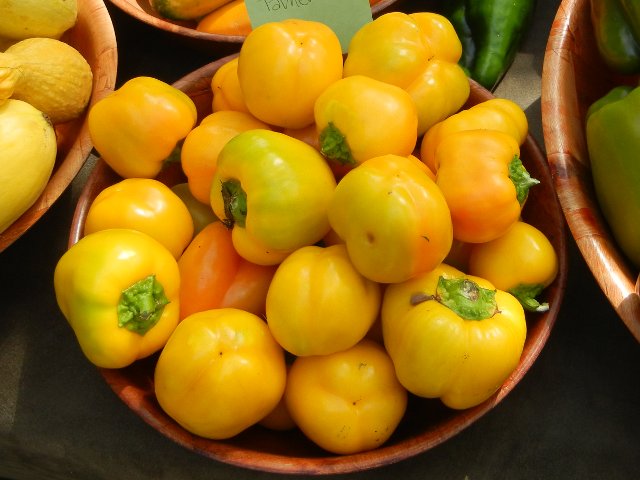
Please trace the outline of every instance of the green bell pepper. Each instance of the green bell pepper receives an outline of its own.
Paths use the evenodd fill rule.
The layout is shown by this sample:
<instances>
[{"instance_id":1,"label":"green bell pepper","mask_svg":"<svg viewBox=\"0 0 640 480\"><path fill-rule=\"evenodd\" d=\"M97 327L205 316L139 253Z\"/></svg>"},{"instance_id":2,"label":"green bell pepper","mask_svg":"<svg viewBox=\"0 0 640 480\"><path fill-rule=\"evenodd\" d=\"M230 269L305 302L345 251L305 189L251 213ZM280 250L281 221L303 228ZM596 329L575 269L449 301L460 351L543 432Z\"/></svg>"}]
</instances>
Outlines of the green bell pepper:
<instances>
[{"instance_id":1,"label":"green bell pepper","mask_svg":"<svg viewBox=\"0 0 640 480\"><path fill-rule=\"evenodd\" d=\"M615 239L622 251L636 267L640 268L640 181L640 118L640 87L617 86L591 105L587 112L586 123L586 136L594 187L598 203Z\"/></svg>"},{"instance_id":2,"label":"green bell pepper","mask_svg":"<svg viewBox=\"0 0 640 480\"><path fill-rule=\"evenodd\" d=\"M601 57L609 68L620 74L631 74L640 73L640 3L636 0L599 0L590 2L591 6L590 15L597 47Z\"/></svg>"},{"instance_id":3,"label":"green bell pepper","mask_svg":"<svg viewBox=\"0 0 640 480\"><path fill-rule=\"evenodd\" d=\"M453 0L445 5L442 12L452 23L463 45L463 52L459 64L467 71L469 76L489 90L494 90L512 63L528 29L536 4L536 0Z\"/></svg>"}]
</instances>

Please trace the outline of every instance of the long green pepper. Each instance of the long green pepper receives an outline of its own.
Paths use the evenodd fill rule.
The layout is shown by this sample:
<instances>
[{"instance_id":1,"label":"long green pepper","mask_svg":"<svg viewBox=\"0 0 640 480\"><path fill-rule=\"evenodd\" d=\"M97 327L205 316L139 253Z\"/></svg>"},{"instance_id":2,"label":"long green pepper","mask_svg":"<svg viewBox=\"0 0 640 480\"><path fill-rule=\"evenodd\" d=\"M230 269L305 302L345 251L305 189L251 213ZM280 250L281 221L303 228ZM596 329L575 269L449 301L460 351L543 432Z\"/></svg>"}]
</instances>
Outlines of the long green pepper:
<instances>
[{"instance_id":1,"label":"long green pepper","mask_svg":"<svg viewBox=\"0 0 640 480\"><path fill-rule=\"evenodd\" d=\"M463 45L463 52L459 64L467 71L468 75L489 90L493 91L511 65L528 30L536 4L536 0L454 0L449 2L442 12L452 23Z\"/></svg>"}]
</instances>

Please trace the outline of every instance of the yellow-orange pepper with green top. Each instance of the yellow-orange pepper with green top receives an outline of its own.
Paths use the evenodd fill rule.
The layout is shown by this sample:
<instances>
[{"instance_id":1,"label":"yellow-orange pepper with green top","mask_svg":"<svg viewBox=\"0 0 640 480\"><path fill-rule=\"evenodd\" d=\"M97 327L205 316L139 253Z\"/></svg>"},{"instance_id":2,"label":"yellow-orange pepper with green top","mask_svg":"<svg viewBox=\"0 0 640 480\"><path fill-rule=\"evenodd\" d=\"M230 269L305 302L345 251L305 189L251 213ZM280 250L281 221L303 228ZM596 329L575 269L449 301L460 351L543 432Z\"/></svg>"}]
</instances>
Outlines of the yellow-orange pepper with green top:
<instances>
[{"instance_id":1,"label":"yellow-orange pepper with green top","mask_svg":"<svg viewBox=\"0 0 640 480\"><path fill-rule=\"evenodd\" d=\"M505 233L519 218L530 187L540 182L528 174L520 159L520 150L517 142L511 135L495 130L464 130L444 136L436 151L436 162L439 166L436 176L436 182L445 198L450 210L453 227L453 237L460 241L472 243L486 242L494 239Z\"/></svg>"},{"instance_id":2,"label":"yellow-orange pepper with green top","mask_svg":"<svg viewBox=\"0 0 640 480\"><path fill-rule=\"evenodd\" d=\"M178 153L177 147L195 125L197 120L197 111L194 103L188 95L175 87L155 78L142 76L132 78L112 93L98 101L88 112L88 126L92 142L103 160L119 175L124 178L153 178L160 172L166 160Z\"/></svg>"},{"instance_id":3,"label":"yellow-orange pepper with green top","mask_svg":"<svg viewBox=\"0 0 640 480\"><path fill-rule=\"evenodd\" d=\"M149 356L163 347L178 323L179 315L179 294L180 276L177 261L163 245L148 235L135 230L114 228L100 231L85 236L64 253L57 263L54 274L55 293L58 306L72 328L84 354L95 365L105 368L123 368L137 360Z\"/></svg>"},{"instance_id":4,"label":"yellow-orange pepper with green top","mask_svg":"<svg viewBox=\"0 0 640 480\"><path fill-rule=\"evenodd\" d=\"M484 278L467 275L445 263L408 281L388 286L385 291L381 313L384 344L392 360L400 383L412 393L424 398L438 398L451 409L466 409L479 404L495 393L518 365L525 343L527 328L524 310L515 297L497 288Z\"/></svg>"},{"instance_id":5,"label":"yellow-orange pepper with green top","mask_svg":"<svg viewBox=\"0 0 640 480\"><path fill-rule=\"evenodd\" d=\"M483 129L503 131L513 137L519 145L523 145L528 133L528 121L525 113L520 106L511 100L499 98L493 98L460 111L433 125L424 135L420 147L420 158L425 163L435 172L438 168L435 159L435 151L442 138L454 132L465 130Z\"/></svg>"},{"instance_id":6,"label":"yellow-orange pepper with green top","mask_svg":"<svg viewBox=\"0 0 640 480\"><path fill-rule=\"evenodd\" d=\"M462 51L461 42L451 22L445 17L439 14L430 12L420 12L409 14L398 12L390 12L361 27L354 35L350 43L344 67L344 76L363 75L397 86L408 91L416 106L419 120L417 134L422 135L428 128L457 111L464 105L470 93L470 86L467 75L458 64Z\"/></svg>"},{"instance_id":7,"label":"yellow-orange pepper with green top","mask_svg":"<svg viewBox=\"0 0 640 480\"><path fill-rule=\"evenodd\" d=\"M400 87L362 75L354 75L334 82L317 99L314 110L315 122L319 135L320 151L332 163L352 168L371 158L387 154L407 156L413 152L417 142L417 114L415 106L409 94Z\"/></svg>"}]
</instances>

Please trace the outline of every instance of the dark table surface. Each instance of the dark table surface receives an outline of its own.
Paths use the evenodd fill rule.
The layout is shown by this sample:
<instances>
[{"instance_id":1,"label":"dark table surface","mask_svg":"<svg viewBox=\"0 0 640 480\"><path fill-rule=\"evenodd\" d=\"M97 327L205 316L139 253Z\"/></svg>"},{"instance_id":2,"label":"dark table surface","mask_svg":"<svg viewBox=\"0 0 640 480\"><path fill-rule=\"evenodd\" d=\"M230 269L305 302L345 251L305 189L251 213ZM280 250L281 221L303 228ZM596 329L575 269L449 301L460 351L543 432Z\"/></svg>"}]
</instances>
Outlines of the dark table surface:
<instances>
[{"instance_id":1,"label":"dark table surface","mask_svg":"<svg viewBox=\"0 0 640 480\"><path fill-rule=\"evenodd\" d=\"M71 330L56 306L52 282L54 266L65 250L73 209L94 159L93 155L70 187L38 223L0 256L0 477L14 480L81 479L88 480L274 478L278 475L245 470L211 460L182 447L163 436L134 414L109 388L97 370L82 355ZM616 315L595 282L573 242L569 239L569 272L566 296L547 344L528 374L502 402L478 421L444 443L420 455L391 466L339 478L370 479L384 478L460 480L501 479L640 479L640 346ZM219 52L194 49L153 29L114 8L107 0L119 46L118 85L136 75L149 75L171 82L220 56ZM540 79L546 40L560 0L539 0L530 33L511 69L494 94L517 101L527 112L531 133L543 147L540 100Z\"/></svg>"}]
</instances>

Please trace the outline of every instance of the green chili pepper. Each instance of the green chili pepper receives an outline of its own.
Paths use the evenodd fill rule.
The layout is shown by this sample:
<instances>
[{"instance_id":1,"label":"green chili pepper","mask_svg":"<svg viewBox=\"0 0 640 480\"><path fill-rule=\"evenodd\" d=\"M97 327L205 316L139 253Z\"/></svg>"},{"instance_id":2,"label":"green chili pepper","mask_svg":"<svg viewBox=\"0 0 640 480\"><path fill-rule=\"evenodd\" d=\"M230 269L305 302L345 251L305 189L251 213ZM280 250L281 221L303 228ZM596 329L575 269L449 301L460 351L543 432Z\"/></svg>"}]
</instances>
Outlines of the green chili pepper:
<instances>
[{"instance_id":1,"label":"green chili pepper","mask_svg":"<svg viewBox=\"0 0 640 480\"><path fill-rule=\"evenodd\" d=\"M591 20L597 47L601 57L604 61L615 73L628 74L640 73L640 2L636 0L599 0L591 2Z\"/></svg>"},{"instance_id":2,"label":"green chili pepper","mask_svg":"<svg viewBox=\"0 0 640 480\"><path fill-rule=\"evenodd\" d=\"M442 13L451 21L463 45L463 53L459 64L469 72L469 76L488 89L493 91L513 62L524 37L528 30L535 7L536 0L453 0L447 4Z\"/></svg>"}]
</instances>

